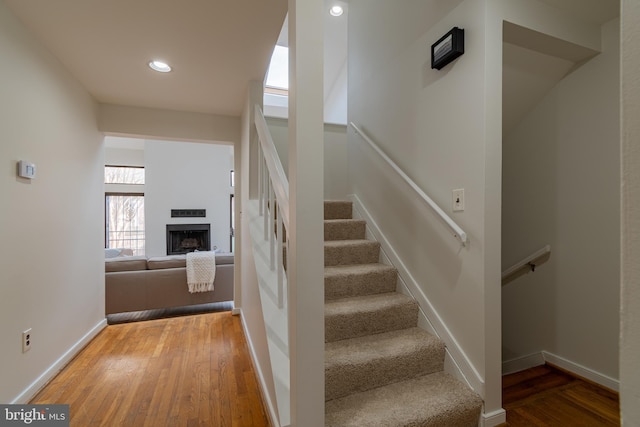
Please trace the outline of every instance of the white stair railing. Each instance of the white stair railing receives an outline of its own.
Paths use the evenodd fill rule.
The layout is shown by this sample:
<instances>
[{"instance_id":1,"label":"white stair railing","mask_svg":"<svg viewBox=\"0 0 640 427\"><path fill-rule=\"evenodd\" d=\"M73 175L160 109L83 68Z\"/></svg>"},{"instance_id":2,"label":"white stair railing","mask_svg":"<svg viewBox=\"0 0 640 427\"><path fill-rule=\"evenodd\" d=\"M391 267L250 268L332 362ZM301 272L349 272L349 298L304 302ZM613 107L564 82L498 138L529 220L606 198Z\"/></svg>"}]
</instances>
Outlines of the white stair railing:
<instances>
[{"instance_id":1,"label":"white stair railing","mask_svg":"<svg viewBox=\"0 0 640 427\"><path fill-rule=\"evenodd\" d=\"M264 220L264 239L269 241L270 255L270 269L277 271L278 276L276 293L278 308L283 308L284 292L284 277L285 273L283 252L286 253L287 245L286 231L289 227L289 189L288 180L280 161L261 109L257 104L255 110L255 124L259 139L258 172L259 211Z\"/></svg>"},{"instance_id":2,"label":"white stair railing","mask_svg":"<svg viewBox=\"0 0 640 427\"><path fill-rule=\"evenodd\" d=\"M550 245L547 245L515 264L502 272L502 286L503 286L521 276L530 272L535 272L536 267L546 262L550 258L551 250Z\"/></svg>"},{"instance_id":3,"label":"white stair railing","mask_svg":"<svg viewBox=\"0 0 640 427\"><path fill-rule=\"evenodd\" d=\"M291 408L291 365L289 343L289 308L287 295L288 283L285 258L288 244L289 212L289 185L261 109L257 104L254 109L254 124L258 137L257 161L258 169L258 197L248 201L245 210L248 219L249 231L259 291L274 386L276 410L271 395L267 395L267 404L276 425L283 426L290 426Z\"/></svg>"},{"instance_id":4,"label":"white stair railing","mask_svg":"<svg viewBox=\"0 0 640 427\"><path fill-rule=\"evenodd\" d=\"M451 230L456 238L464 245L465 245L468 240L466 232L445 213L419 186L376 144L356 125L352 122L350 122L350 126L354 129L356 133L364 139L378 154L419 196L444 222Z\"/></svg>"}]
</instances>

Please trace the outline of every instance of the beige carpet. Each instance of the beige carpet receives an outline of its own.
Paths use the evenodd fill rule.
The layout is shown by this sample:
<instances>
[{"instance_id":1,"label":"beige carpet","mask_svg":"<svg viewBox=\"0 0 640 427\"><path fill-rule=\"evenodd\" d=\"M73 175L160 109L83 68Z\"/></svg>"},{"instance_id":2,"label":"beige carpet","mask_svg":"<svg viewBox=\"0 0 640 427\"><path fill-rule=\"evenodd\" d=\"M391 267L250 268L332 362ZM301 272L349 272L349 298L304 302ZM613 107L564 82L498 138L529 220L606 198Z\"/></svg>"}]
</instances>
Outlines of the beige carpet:
<instances>
[{"instance_id":1,"label":"beige carpet","mask_svg":"<svg viewBox=\"0 0 640 427\"><path fill-rule=\"evenodd\" d=\"M397 270L393 267L379 263L380 247L378 242L365 240L366 222L352 219L352 206L350 202L338 201L326 201L324 209L325 222L325 370L326 426L342 427L380 426L389 427L416 426L470 427L478 425L482 403L480 397L461 383L443 371L445 347L442 341L417 327L419 305L411 298L396 292Z\"/></svg>"}]
</instances>

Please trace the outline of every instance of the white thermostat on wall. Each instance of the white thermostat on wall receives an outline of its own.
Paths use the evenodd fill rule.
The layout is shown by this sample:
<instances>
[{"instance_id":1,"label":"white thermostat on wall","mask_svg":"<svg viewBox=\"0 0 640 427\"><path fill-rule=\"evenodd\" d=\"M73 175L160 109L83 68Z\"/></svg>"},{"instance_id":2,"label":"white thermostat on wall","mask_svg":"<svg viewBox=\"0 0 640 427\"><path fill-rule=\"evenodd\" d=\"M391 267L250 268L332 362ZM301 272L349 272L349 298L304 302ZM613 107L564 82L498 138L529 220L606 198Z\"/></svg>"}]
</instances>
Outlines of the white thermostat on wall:
<instances>
[{"instance_id":1,"label":"white thermostat on wall","mask_svg":"<svg viewBox=\"0 0 640 427\"><path fill-rule=\"evenodd\" d=\"M25 161L22 160L18 162L18 175L21 177L31 179L35 178L36 174L36 168L35 164Z\"/></svg>"}]
</instances>

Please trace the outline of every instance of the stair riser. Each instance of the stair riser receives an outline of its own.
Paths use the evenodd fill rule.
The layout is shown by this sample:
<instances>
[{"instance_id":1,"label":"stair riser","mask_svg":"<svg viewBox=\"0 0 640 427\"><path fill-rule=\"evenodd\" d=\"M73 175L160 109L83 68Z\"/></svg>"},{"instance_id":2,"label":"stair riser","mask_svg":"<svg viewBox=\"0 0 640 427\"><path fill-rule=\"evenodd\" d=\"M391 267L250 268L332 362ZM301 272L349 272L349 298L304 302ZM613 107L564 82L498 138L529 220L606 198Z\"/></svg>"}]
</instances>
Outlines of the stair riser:
<instances>
[{"instance_id":1,"label":"stair riser","mask_svg":"<svg viewBox=\"0 0 640 427\"><path fill-rule=\"evenodd\" d=\"M364 391L392 383L415 377L444 370L444 346L437 345L417 348L412 352L404 354L391 358L383 358L363 364L349 364L325 367L325 399L330 400L346 396L352 393Z\"/></svg>"},{"instance_id":2,"label":"stair riser","mask_svg":"<svg viewBox=\"0 0 640 427\"><path fill-rule=\"evenodd\" d=\"M416 303L412 301L407 303L390 306L376 311L362 311L350 313L336 314L325 314L325 342L328 342L374 334L389 331L403 329L417 326L418 311L418 307Z\"/></svg>"},{"instance_id":3,"label":"stair riser","mask_svg":"<svg viewBox=\"0 0 640 427\"><path fill-rule=\"evenodd\" d=\"M379 243L371 241L366 243L350 246L331 246L325 245L324 253L325 261L325 266L347 265L356 264L364 264L377 263L379 259Z\"/></svg>"},{"instance_id":4,"label":"stair riser","mask_svg":"<svg viewBox=\"0 0 640 427\"><path fill-rule=\"evenodd\" d=\"M400 426L423 426L472 427L478 425L482 402L479 397L454 378L444 372L445 347L442 340L417 327L419 307L415 300L396 291L398 276L396 268L380 264L380 243L366 240L366 221L352 219L352 206L351 202L327 201L324 206L325 306L325 427Z\"/></svg>"},{"instance_id":5,"label":"stair riser","mask_svg":"<svg viewBox=\"0 0 640 427\"><path fill-rule=\"evenodd\" d=\"M348 222L325 222L324 227L324 240L328 241L358 239L365 239L366 229L366 222L362 221L356 221L352 220Z\"/></svg>"},{"instance_id":6,"label":"stair riser","mask_svg":"<svg viewBox=\"0 0 640 427\"><path fill-rule=\"evenodd\" d=\"M344 201L324 201L324 219L348 219L352 218L352 203Z\"/></svg>"},{"instance_id":7,"label":"stair riser","mask_svg":"<svg viewBox=\"0 0 640 427\"><path fill-rule=\"evenodd\" d=\"M325 275L325 301L333 300L342 298L392 292L396 290L397 276L397 272L394 268L389 270L379 271L370 273L330 276Z\"/></svg>"}]
</instances>

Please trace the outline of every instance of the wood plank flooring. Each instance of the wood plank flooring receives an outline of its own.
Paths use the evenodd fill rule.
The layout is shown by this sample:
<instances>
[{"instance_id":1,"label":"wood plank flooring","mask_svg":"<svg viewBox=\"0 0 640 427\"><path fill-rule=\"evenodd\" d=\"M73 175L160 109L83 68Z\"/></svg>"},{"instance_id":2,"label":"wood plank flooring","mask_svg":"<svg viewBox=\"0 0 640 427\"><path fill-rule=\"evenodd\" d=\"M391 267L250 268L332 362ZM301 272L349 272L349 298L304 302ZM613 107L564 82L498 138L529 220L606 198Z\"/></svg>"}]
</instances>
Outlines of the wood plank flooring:
<instances>
[{"instance_id":1,"label":"wood plank flooring","mask_svg":"<svg viewBox=\"0 0 640 427\"><path fill-rule=\"evenodd\" d=\"M242 329L240 318L227 312L213 313L113 325L108 326L42 390L35 396L31 403L70 404L71 426L154 426L181 426L260 427L269 425ZM597 426L620 426L618 394L574 377L548 364L503 377L503 406L507 413L507 427Z\"/></svg>"},{"instance_id":2,"label":"wood plank flooring","mask_svg":"<svg viewBox=\"0 0 640 427\"><path fill-rule=\"evenodd\" d=\"M564 427L579 426L620 426L618 394L614 392L568 374L549 365L543 365L503 377L503 407L506 411L507 423L502 426L517 427L545 427L560 426Z\"/></svg>"},{"instance_id":3,"label":"wood plank flooring","mask_svg":"<svg viewBox=\"0 0 640 427\"><path fill-rule=\"evenodd\" d=\"M214 313L114 325L109 325L58 374L30 403L70 404L70 426L207 426L258 427L270 425L264 407L239 317L227 312Z\"/></svg>"}]
</instances>

